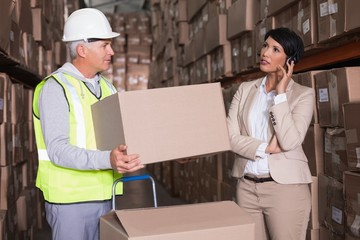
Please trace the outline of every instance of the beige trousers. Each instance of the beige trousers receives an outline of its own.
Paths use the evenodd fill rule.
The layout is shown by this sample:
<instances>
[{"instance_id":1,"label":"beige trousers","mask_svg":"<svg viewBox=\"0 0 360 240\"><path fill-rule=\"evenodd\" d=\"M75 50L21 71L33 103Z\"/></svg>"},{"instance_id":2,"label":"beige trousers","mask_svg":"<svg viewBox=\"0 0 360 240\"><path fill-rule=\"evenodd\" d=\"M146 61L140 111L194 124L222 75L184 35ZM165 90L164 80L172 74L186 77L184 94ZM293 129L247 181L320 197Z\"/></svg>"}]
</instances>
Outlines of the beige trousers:
<instances>
[{"instance_id":1,"label":"beige trousers","mask_svg":"<svg viewBox=\"0 0 360 240\"><path fill-rule=\"evenodd\" d=\"M305 240L311 207L311 198L308 184L279 184L273 181L261 183L256 183L242 178L238 180L237 191L237 203L246 211L251 214L255 221L256 240Z\"/></svg>"}]
</instances>

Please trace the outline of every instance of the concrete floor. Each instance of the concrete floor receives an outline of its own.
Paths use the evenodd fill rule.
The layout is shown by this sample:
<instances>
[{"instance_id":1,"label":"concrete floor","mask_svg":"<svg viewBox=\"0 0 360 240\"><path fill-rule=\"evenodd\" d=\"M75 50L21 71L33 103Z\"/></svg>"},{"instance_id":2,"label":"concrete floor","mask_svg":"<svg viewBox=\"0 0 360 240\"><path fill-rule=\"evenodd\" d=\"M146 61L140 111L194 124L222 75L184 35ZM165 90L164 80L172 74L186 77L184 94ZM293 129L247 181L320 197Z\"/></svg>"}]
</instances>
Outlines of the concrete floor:
<instances>
[{"instance_id":1,"label":"concrete floor","mask_svg":"<svg viewBox=\"0 0 360 240\"><path fill-rule=\"evenodd\" d=\"M116 197L116 209L129 209L136 208L153 207L153 198L151 182L148 180L138 180L140 181L135 181L124 183L124 194ZM164 189L162 185L155 180L158 206L168 206L173 205L186 204L178 198L173 197ZM38 232L38 240L51 240L51 232L49 227L46 227ZM146 170L144 170L135 173L135 175L142 174L146 173Z\"/></svg>"}]
</instances>

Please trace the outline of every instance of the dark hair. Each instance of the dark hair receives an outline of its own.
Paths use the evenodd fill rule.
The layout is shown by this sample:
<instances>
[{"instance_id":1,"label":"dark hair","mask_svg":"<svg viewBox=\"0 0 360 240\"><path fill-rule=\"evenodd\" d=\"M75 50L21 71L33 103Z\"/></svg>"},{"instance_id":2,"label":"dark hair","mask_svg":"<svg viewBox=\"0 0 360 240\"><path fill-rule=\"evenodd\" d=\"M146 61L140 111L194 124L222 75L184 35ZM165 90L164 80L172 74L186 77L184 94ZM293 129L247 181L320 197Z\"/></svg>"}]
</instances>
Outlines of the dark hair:
<instances>
[{"instance_id":1,"label":"dark hair","mask_svg":"<svg viewBox=\"0 0 360 240\"><path fill-rule=\"evenodd\" d=\"M268 31L265 36L264 40L265 42L268 37L272 38L282 46L287 56L287 58L291 58L290 61L293 59L294 63L298 63L302 57L304 52L304 45L302 39L293 31L287 28L277 28Z\"/></svg>"}]
</instances>

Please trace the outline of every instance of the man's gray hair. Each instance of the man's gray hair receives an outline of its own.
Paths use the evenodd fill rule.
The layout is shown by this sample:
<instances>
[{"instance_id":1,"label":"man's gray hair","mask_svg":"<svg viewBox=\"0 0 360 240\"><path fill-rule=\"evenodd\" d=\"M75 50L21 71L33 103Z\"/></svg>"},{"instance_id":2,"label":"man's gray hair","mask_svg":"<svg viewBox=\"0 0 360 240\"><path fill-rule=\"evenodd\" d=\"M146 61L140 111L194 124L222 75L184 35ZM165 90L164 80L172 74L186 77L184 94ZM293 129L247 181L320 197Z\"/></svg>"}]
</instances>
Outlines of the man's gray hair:
<instances>
[{"instance_id":1,"label":"man's gray hair","mask_svg":"<svg viewBox=\"0 0 360 240\"><path fill-rule=\"evenodd\" d=\"M79 44L83 44L87 47L91 46L89 45L91 44L82 40L78 40L80 41L75 41L67 43L67 45L70 51L70 55L71 59L75 59L77 56L77 51L76 49Z\"/></svg>"}]
</instances>

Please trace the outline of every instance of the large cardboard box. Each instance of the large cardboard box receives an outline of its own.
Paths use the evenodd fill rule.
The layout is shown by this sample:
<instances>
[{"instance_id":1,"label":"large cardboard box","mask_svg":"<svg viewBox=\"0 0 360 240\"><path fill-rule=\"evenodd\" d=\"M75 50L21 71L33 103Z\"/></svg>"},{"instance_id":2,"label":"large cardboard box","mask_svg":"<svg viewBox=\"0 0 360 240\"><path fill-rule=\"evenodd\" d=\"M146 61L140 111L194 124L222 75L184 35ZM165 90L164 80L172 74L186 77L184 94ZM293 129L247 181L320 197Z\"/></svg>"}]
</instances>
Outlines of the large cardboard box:
<instances>
[{"instance_id":1,"label":"large cardboard box","mask_svg":"<svg viewBox=\"0 0 360 240\"><path fill-rule=\"evenodd\" d=\"M347 103L343 104L344 120L345 124L346 146L347 163L349 168L352 169L360 170L360 141L359 143L360 135L360 124L359 120L360 112L360 102L355 102L353 103Z\"/></svg>"},{"instance_id":2,"label":"large cardboard box","mask_svg":"<svg viewBox=\"0 0 360 240\"><path fill-rule=\"evenodd\" d=\"M233 39L237 37L246 32L254 30L255 25L255 19L259 19L260 12L256 11L259 7L259 1L247 0L238 0L229 7L227 17L227 39Z\"/></svg>"},{"instance_id":3,"label":"large cardboard box","mask_svg":"<svg viewBox=\"0 0 360 240\"><path fill-rule=\"evenodd\" d=\"M0 184L0 209L8 210L11 206L15 204L15 192L13 168L11 165L9 165L5 167L0 167L0 175L1 179Z\"/></svg>"},{"instance_id":4,"label":"large cardboard box","mask_svg":"<svg viewBox=\"0 0 360 240\"><path fill-rule=\"evenodd\" d=\"M231 66L232 68L231 59L231 46L229 42L228 43L224 45L217 48L210 53L211 74L211 81L217 81L225 77L232 77L232 71Z\"/></svg>"},{"instance_id":5,"label":"large cardboard box","mask_svg":"<svg viewBox=\"0 0 360 240\"><path fill-rule=\"evenodd\" d=\"M24 189L19 196L16 201L17 221L17 230L20 231L24 231L28 230L33 222L34 215L33 217L32 212L32 203L31 194L29 190L28 189Z\"/></svg>"},{"instance_id":6,"label":"large cardboard box","mask_svg":"<svg viewBox=\"0 0 360 240\"><path fill-rule=\"evenodd\" d=\"M21 30L16 22L12 21L10 21L11 28L10 33L10 42L8 55L12 57L16 62L20 63L21 55L21 51L22 51L20 43L20 36Z\"/></svg>"},{"instance_id":7,"label":"large cardboard box","mask_svg":"<svg viewBox=\"0 0 360 240\"><path fill-rule=\"evenodd\" d=\"M191 22L193 17L202 9L207 2L206 0L198 0L196 1L187 1L187 18L188 22Z\"/></svg>"},{"instance_id":8,"label":"large cardboard box","mask_svg":"<svg viewBox=\"0 0 360 240\"><path fill-rule=\"evenodd\" d=\"M254 36L254 31L250 31L243 34L239 37L231 40L230 42L231 46L231 67L232 71L235 75L242 72L247 70L252 69L255 64L255 55Z\"/></svg>"},{"instance_id":9,"label":"large cardboard box","mask_svg":"<svg viewBox=\"0 0 360 240\"><path fill-rule=\"evenodd\" d=\"M315 74L315 78L317 95L317 100L319 123L321 127L344 127L342 104L349 102L355 102L360 101L360 67L346 67L344 68L338 68L322 72Z\"/></svg>"},{"instance_id":10,"label":"large cardboard box","mask_svg":"<svg viewBox=\"0 0 360 240\"><path fill-rule=\"evenodd\" d=\"M138 240L142 239L151 240L197 240L201 239L212 240L226 239L227 240L236 240L240 238L248 240L255 240L255 224L249 214L247 213L235 203L231 201L223 201L221 202L215 202L196 204L179 205L175 206L154 208L125 210L113 211L100 218L100 240Z\"/></svg>"},{"instance_id":11,"label":"large cardboard box","mask_svg":"<svg viewBox=\"0 0 360 240\"><path fill-rule=\"evenodd\" d=\"M317 18L316 5L316 0L301 0L292 7L293 23L292 28L303 40L305 48L314 44L318 42Z\"/></svg>"},{"instance_id":12,"label":"large cardboard box","mask_svg":"<svg viewBox=\"0 0 360 240\"><path fill-rule=\"evenodd\" d=\"M3 75L5 74L0 74L0 124L3 123L4 119L4 105L5 99L4 101L5 97L5 81L3 80L6 76Z\"/></svg>"},{"instance_id":13,"label":"large cardboard box","mask_svg":"<svg viewBox=\"0 0 360 240\"><path fill-rule=\"evenodd\" d=\"M120 144L126 144L128 154L138 153L145 164L188 157L231 150L230 146L223 99L220 83L203 84L174 87L122 92L110 96L92 105L92 111L97 147L101 150L111 150Z\"/></svg>"},{"instance_id":14,"label":"large cardboard box","mask_svg":"<svg viewBox=\"0 0 360 240\"><path fill-rule=\"evenodd\" d=\"M359 217L360 201L360 171L345 171L344 174L344 195L346 207L345 211L346 221L346 229L348 236L357 239L360 237L360 224L359 220L360 216Z\"/></svg>"},{"instance_id":15,"label":"large cardboard box","mask_svg":"<svg viewBox=\"0 0 360 240\"><path fill-rule=\"evenodd\" d=\"M314 89L316 88L315 79L314 75L322 71L321 70L317 70L315 71L309 71L301 73L299 73L293 76L295 81L300 84ZM317 105L315 101L314 103L314 110L313 117L311 122L312 124L316 124L319 123L318 112Z\"/></svg>"},{"instance_id":16,"label":"large cardboard box","mask_svg":"<svg viewBox=\"0 0 360 240\"><path fill-rule=\"evenodd\" d=\"M11 84L11 123L16 124L22 122L24 122L24 88L23 84L13 82L15 83Z\"/></svg>"},{"instance_id":17,"label":"large cardboard box","mask_svg":"<svg viewBox=\"0 0 360 240\"><path fill-rule=\"evenodd\" d=\"M268 6L268 16L272 16L272 15L276 14L281 11L295 3L299 1L300 0L285 0L281 1L269 1L267 2Z\"/></svg>"},{"instance_id":18,"label":"large cardboard box","mask_svg":"<svg viewBox=\"0 0 360 240\"><path fill-rule=\"evenodd\" d=\"M344 128L326 128L324 139L324 171L325 175L332 177L341 182L343 182L343 172L348 170L347 156L346 149L346 141L345 132Z\"/></svg>"},{"instance_id":19,"label":"large cardboard box","mask_svg":"<svg viewBox=\"0 0 360 240\"><path fill-rule=\"evenodd\" d=\"M274 28L284 27L287 28L292 29L293 18L292 8L287 8L275 15L274 16Z\"/></svg>"},{"instance_id":20,"label":"large cardboard box","mask_svg":"<svg viewBox=\"0 0 360 240\"><path fill-rule=\"evenodd\" d=\"M245 33L240 37L239 42L240 40L239 47L239 67L240 71L244 71L252 68L255 64L255 58L256 52L255 54L254 40L254 36L253 31Z\"/></svg>"},{"instance_id":21,"label":"large cardboard box","mask_svg":"<svg viewBox=\"0 0 360 240\"><path fill-rule=\"evenodd\" d=\"M6 166L10 164L11 164L12 158L13 147L12 131L12 127L11 123L5 122L1 124L0 125L0 166Z\"/></svg>"},{"instance_id":22,"label":"large cardboard box","mask_svg":"<svg viewBox=\"0 0 360 240\"><path fill-rule=\"evenodd\" d=\"M7 53L9 52L10 36L11 24L11 20L10 18L14 9L15 5L15 1L13 0L0 0L0 6L1 4L0 13L0 49Z\"/></svg>"},{"instance_id":23,"label":"large cardboard box","mask_svg":"<svg viewBox=\"0 0 360 240\"><path fill-rule=\"evenodd\" d=\"M219 15L213 17L215 18L210 19L206 25L205 29L205 53L209 53L220 46L224 45L224 44L228 43L226 35L227 27L227 15L223 14ZM203 41L201 45L203 45L204 43Z\"/></svg>"},{"instance_id":24,"label":"large cardboard box","mask_svg":"<svg viewBox=\"0 0 360 240\"><path fill-rule=\"evenodd\" d=\"M40 8L32 8L32 14L33 30L33 34L34 40L40 43L46 50L50 50L52 47L52 36L49 23L47 23L47 22L44 15L43 14L43 10Z\"/></svg>"},{"instance_id":25,"label":"large cardboard box","mask_svg":"<svg viewBox=\"0 0 360 240\"><path fill-rule=\"evenodd\" d=\"M21 30L29 34L31 34L33 33L33 29L32 16L30 2L28 1L20 0L22 1L17 0L16 3L17 4L21 3L20 4L20 10L19 19L19 23L18 23Z\"/></svg>"},{"instance_id":26,"label":"large cardboard box","mask_svg":"<svg viewBox=\"0 0 360 240\"><path fill-rule=\"evenodd\" d=\"M194 61L197 60L202 57L207 53L206 50L208 40L205 38L209 37L205 34L207 34L205 28L202 28L198 30L198 31L194 36L192 40L193 44L194 57ZM215 29L213 34L215 37L215 39L219 38L219 34L218 33Z\"/></svg>"},{"instance_id":27,"label":"large cardboard box","mask_svg":"<svg viewBox=\"0 0 360 240\"><path fill-rule=\"evenodd\" d=\"M183 66L187 66L193 62L195 61L195 45L194 41L189 41L187 45L186 43L184 46L184 51Z\"/></svg>"},{"instance_id":28,"label":"large cardboard box","mask_svg":"<svg viewBox=\"0 0 360 240\"><path fill-rule=\"evenodd\" d=\"M336 0L332 1L324 0L317 0L317 8L318 26L318 30L319 42L323 42L340 35L344 32L345 9L345 5L343 0Z\"/></svg>"},{"instance_id":29,"label":"large cardboard box","mask_svg":"<svg viewBox=\"0 0 360 240\"><path fill-rule=\"evenodd\" d=\"M317 6L318 28L319 42L324 42L335 39L339 37L343 36L343 34L349 32L356 31L360 28L360 23L357 16L360 5L360 1L356 0L331 0L333 1L325 0L317 0Z\"/></svg>"},{"instance_id":30,"label":"large cardboard box","mask_svg":"<svg viewBox=\"0 0 360 240\"><path fill-rule=\"evenodd\" d=\"M146 89L148 88L149 72L149 65L145 64L128 64L127 66L126 81L126 88L128 91Z\"/></svg>"},{"instance_id":31,"label":"large cardboard box","mask_svg":"<svg viewBox=\"0 0 360 240\"><path fill-rule=\"evenodd\" d=\"M324 129L319 126L319 124L315 124L310 126L308 130L302 145L306 156L308 160L309 166L312 176L318 176L319 173L323 173L324 171Z\"/></svg>"},{"instance_id":32,"label":"large cardboard box","mask_svg":"<svg viewBox=\"0 0 360 240\"><path fill-rule=\"evenodd\" d=\"M335 179L319 173L318 179L319 183L319 193L318 191L319 203L318 209L319 217L319 223L324 226L330 229L338 235L343 235L345 231L345 218L344 216L345 204L343 196L343 184Z\"/></svg>"},{"instance_id":33,"label":"large cardboard box","mask_svg":"<svg viewBox=\"0 0 360 240\"><path fill-rule=\"evenodd\" d=\"M360 9L360 1L356 0L346 0L345 13L345 32L358 32L360 28L360 22L358 17L356 17L359 9Z\"/></svg>"},{"instance_id":34,"label":"large cardboard box","mask_svg":"<svg viewBox=\"0 0 360 240\"><path fill-rule=\"evenodd\" d=\"M179 21L187 22L187 0L180 0L172 4L174 4L174 5L176 20Z\"/></svg>"}]
</instances>

